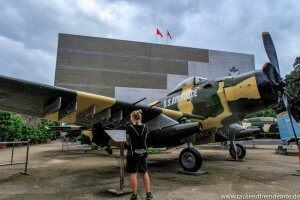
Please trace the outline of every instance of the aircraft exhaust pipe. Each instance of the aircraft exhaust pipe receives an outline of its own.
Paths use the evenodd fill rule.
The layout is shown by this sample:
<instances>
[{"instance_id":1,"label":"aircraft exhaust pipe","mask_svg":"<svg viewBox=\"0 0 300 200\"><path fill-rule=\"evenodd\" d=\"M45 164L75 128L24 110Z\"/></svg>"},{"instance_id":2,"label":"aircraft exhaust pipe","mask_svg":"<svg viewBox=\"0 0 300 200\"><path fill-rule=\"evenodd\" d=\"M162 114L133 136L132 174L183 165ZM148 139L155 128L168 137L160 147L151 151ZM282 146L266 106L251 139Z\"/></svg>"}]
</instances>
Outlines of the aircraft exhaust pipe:
<instances>
[{"instance_id":1,"label":"aircraft exhaust pipe","mask_svg":"<svg viewBox=\"0 0 300 200\"><path fill-rule=\"evenodd\" d=\"M161 132L162 133L175 132L176 134L187 133L194 133L198 132L202 130L202 124L199 122L195 122L193 123L179 124L169 127L162 129Z\"/></svg>"},{"instance_id":2,"label":"aircraft exhaust pipe","mask_svg":"<svg viewBox=\"0 0 300 200\"><path fill-rule=\"evenodd\" d=\"M202 130L202 124L199 122L195 122L193 123L179 124L161 129L149 134L149 139L153 141L154 140L164 139L167 138L171 140L174 139L181 139L187 137L196 133Z\"/></svg>"}]
</instances>

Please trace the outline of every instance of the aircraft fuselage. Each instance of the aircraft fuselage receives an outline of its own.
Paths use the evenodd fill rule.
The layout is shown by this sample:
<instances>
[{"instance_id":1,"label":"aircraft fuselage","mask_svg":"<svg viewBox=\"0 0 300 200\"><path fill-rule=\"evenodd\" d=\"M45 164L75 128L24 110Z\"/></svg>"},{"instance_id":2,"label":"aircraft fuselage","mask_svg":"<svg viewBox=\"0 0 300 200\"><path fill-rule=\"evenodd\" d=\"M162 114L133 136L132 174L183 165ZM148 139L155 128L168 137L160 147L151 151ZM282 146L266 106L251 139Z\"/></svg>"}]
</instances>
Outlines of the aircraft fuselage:
<instances>
[{"instance_id":1,"label":"aircraft fuselage","mask_svg":"<svg viewBox=\"0 0 300 200\"><path fill-rule=\"evenodd\" d=\"M234 76L230 76L219 79L203 81L201 84L195 84L195 81L185 84L180 88L161 100L157 106L160 107L173 110L192 115L205 117L204 121L196 118L190 118L191 121L198 121L202 123L204 130L214 128L221 128L240 121L248 114L264 109L277 103L277 97L272 88L269 82L262 71L254 71Z\"/></svg>"}]
</instances>

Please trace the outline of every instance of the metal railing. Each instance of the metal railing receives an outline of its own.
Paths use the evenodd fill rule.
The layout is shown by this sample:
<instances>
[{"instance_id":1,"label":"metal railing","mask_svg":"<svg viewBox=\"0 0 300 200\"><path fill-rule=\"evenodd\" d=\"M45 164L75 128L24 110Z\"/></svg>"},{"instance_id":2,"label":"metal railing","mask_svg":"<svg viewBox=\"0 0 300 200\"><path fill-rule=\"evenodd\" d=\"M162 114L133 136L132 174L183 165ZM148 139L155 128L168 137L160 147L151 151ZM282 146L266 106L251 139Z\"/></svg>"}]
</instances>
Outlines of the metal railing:
<instances>
[{"instance_id":1,"label":"metal railing","mask_svg":"<svg viewBox=\"0 0 300 200\"><path fill-rule=\"evenodd\" d=\"M17 165L21 164L25 164L25 168L23 173L22 171L21 174L25 175L29 175L28 170L29 151L29 147L30 145L29 141L18 141L14 142L0 142L0 144L12 144L11 158L10 163L6 163L0 164L0 168L2 166ZM27 144L26 158L25 162L14 162L14 154L15 144Z\"/></svg>"},{"instance_id":2,"label":"metal railing","mask_svg":"<svg viewBox=\"0 0 300 200\"><path fill-rule=\"evenodd\" d=\"M69 140L70 138L65 136L63 137L61 137L62 146L62 150L65 150L64 148L66 145L66 149L67 151L69 148Z\"/></svg>"}]
</instances>

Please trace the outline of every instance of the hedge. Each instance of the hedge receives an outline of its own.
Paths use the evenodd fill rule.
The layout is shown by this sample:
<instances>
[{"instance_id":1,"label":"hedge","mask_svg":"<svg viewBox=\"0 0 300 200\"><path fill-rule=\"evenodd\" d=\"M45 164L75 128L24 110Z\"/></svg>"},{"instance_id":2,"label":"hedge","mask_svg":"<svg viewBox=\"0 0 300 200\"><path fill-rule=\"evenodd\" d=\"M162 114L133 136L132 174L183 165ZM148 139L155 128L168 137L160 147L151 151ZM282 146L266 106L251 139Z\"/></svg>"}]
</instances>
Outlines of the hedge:
<instances>
[{"instance_id":1,"label":"hedge","mask_svg":"<svg viewBox=\"0 0 300 200\"><path fill-rule=\"evenodd\" d=\"M21 141L25 141L29 140L32 142L42 142L48 139L52 139L53 137L53 132L49 131L45 129L45 126L50 126L54 124L55 123L47 120L43 120L42 119L40 128L34 128L31 126L24 123L19 115L4 111L0 111L0 141L15 141L13 140Z\"/></svg>"}]
</instances>

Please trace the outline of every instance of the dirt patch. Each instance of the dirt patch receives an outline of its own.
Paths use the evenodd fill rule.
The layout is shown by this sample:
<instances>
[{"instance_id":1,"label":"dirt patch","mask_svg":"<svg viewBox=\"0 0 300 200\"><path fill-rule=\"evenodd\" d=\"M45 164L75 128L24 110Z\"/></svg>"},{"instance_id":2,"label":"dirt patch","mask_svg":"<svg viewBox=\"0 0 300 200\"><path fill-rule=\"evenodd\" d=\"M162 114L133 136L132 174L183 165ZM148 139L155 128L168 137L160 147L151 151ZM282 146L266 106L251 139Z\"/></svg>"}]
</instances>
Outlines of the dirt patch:
<instances>
[{"instance_id":1,"label":"dirt patch","mask_svg":"<svg viewBox=\"0 0 300 200\"><path fill-rule=\"evenodd\" d=\"M208 174L197 176L184 175L177 172L181 169L178 162L178 158L181 148L169 150L170 153L158 154L150 155L149 160L150 174L153 192L155 199L189 200L208 199L220 199L220 195L225 194L299 194L299 187L300 177L290 176L298 166L298 158L293 153L286 156L275 154L275 145L263 146L262 150L258 144L255 148L247 149L247 155L244 162L230 162L225 160L229 157L228 150L217 148L208 148L200 147L200 151L203 157L203 165L202 170L208 171ZM66 151L61 151L61 143L50 143L52 144L36 145L30 147L30 159L29 168L30 176L24 176L18 173L23 170L23 166L3 167L0 168L0 199L37 199L41 200L46 199L66 200L73 199L77 200L94 199L129 199L129 195L118 197L106 193L107 189L119 187L119 181L118 150L115 150L113 155L109 156L103 151L94 151L85 153L84 150L80 150L74 149ZM0 150L0 163L4 162L10 159L10 149ZM20 160L24 159L25 151L25 147L19 147L15 153L15 159ZM139 176L140 193L143 197L145 192L142 186L142 180ZM130 186L128 174L125 179L126 186Z\"/></svg>"}]
</instances>

